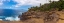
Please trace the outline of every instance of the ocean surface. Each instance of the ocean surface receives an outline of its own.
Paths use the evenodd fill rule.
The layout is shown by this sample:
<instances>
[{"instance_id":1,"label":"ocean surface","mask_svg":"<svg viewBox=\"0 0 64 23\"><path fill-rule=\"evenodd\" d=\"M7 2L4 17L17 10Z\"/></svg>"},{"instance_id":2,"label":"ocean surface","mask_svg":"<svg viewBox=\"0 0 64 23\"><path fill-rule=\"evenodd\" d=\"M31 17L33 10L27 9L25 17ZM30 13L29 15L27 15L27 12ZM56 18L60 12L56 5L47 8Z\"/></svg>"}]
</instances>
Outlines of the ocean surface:
<instances>
[{"instance_id":1,"label":"ocean surface","mask_svg":"<svg viewBox=\"0 0 64 23\"><path fill-rule=\"evenodd\" d=\"M22 10L24 9L19 10L13 9L0 9L0 19L5 20L7 20L4 18L11 17L15 18L17 15L17 17L24 12L28 11L26 10Z\"/></svg>"}]
</instances>

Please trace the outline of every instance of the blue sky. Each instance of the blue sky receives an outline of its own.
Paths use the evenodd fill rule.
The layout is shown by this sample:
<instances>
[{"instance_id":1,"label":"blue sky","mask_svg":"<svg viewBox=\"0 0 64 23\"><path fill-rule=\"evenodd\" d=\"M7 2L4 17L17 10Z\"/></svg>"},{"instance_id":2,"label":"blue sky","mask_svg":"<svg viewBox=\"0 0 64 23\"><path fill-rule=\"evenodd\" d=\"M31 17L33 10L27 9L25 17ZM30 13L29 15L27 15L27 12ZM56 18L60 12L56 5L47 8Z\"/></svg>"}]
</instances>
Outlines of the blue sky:
<instances>
[{"instance_id":1,"label":"blue sky","mask_svg":"<svg viewBox=\"0 0 64 23\"><path fill-rule=\"evenodd\" d=\"M43 4L43 3L46 3L46 0L0 0L0 9L26 9L26 10L32 6L35 6L41 3ZM45 1L45 2L42 3L42 1Z\"/></svg>"},{"instance_id":2,"label":"blue sky","mask_svg":"<svg viewBox=\"0 0 64 23\"><path fill-rule=\"evenodd\" d=\"M49 0L0 0L0 13L1 15L3 12L1 9L18 9L16 10L20 9L29 10L27 9L33 6L39 6L40 2L43 6L43 4L48 3L49 3ZM18 16L15 18L11 17L7 17L4 19L9 20L13 21L11 20L17 20L18 21L19 20ZM0 18L2 17L6 17L4 16L0 16ZM55 0L53 1L57 1L59 0ZM6 12L8 11L3 11ZM50 0L52 1L54 0ZM1 18L0 20L2 20Z\"/></svg>"},{"instance_id":3,"label":"blue sky","mask_svg":"<svg viewBox=\"0 0 64 23\"><path fill-rule=\"evenodd\" d=\"M0 3L0 9L26 9L26 10L30 7L32 6L28 5L21 5L18 7L14 7L19 3L12 1L14 0L7 1L9 0L1 0ZM1 3L1 1L2 1L2 2Z\"/></svg>"},{"instance_id":4,"label":"blue sky","mask_svg":"<svg viewBox=\"0 0 64 23\"><path fill-rule=\"evenodd\" d=\"M49 0L0 0L0 9L26 9L26 10L32 6L39 6L40 2L41 4L49 3ZM57 2L58 0L56 0ZM50 0L53 1L53 0ZM55 1L55 0L54 1Z\"/></svg>"}]
</instances>

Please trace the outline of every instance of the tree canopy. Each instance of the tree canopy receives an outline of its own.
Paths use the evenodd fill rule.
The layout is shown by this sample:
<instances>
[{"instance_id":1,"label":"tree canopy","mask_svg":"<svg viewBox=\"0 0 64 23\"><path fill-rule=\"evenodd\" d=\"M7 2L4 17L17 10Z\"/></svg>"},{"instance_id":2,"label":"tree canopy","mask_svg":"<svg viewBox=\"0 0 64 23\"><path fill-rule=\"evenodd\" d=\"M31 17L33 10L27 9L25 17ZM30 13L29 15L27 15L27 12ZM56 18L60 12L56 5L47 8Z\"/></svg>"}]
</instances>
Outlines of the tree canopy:
<instances>
[{"instance_id":1,"label":"tree canopy","mask_svg":"<svg viewBox=\"0 0 64 23\"><path fill-rule=\"evenodd\" d=\"M62 0L58 0L60 1L54 1L48 4L41 5L41 3L39 7L38 6L34 6L28 9L30 10L27 11L46 11L55 10L60 11L64 9L64 1Z\"/></svg>"}]
</instances>

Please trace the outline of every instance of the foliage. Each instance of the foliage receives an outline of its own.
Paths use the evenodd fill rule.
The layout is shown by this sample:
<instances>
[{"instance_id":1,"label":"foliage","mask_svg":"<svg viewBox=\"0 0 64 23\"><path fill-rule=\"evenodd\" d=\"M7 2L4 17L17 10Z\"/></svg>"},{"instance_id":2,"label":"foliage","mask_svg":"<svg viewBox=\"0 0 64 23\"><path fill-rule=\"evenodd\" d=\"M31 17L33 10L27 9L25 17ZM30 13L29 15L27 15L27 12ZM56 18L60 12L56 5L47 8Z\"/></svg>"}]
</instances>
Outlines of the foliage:
<instances>
[{"instance_id":1,"label":"foliage","mask_svg":"<svg viewBox=\"0 0 64 23\"><path fill-rule=\"evenodd\" d=\"M34 6L28 9L30 10L27 11L38 11L36 10L41 11L48 11L53 10L62 11L60 10L64 9L64 1L62 0L58 0L60 1L54 1L48 4L47 3L43 5L40 4L39 8L38 6L35 6L34 8Z\"/></svg>"}]
</instances>

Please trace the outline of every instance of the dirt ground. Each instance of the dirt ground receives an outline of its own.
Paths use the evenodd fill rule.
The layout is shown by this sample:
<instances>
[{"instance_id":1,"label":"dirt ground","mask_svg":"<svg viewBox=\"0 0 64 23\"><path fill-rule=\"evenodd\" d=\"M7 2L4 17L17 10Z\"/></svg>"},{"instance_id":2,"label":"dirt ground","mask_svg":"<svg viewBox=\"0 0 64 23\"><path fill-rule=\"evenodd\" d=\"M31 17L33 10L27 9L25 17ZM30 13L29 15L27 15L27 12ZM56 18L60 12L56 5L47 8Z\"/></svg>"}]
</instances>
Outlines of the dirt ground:
<instances>
[{"instance_id":1,"label":"dirt ground","mask_svg":"<svg viewBox=\"0 0 64 23\"><path fill-rule=\"evenodd\" d=\"M58 17L64 19L64 12L61 11L56 13L60 14L60 17ZM56 23L64 23L64 20L62 20L58 19L60 20Z\"/></svg>"}]
</instances>

